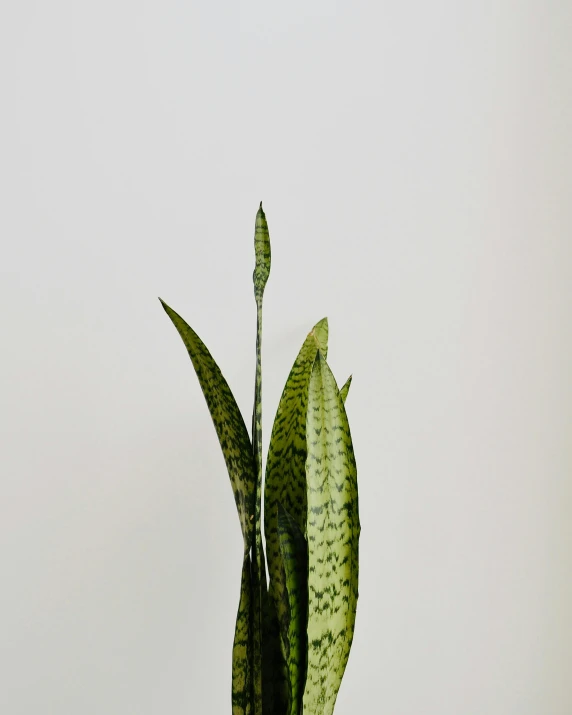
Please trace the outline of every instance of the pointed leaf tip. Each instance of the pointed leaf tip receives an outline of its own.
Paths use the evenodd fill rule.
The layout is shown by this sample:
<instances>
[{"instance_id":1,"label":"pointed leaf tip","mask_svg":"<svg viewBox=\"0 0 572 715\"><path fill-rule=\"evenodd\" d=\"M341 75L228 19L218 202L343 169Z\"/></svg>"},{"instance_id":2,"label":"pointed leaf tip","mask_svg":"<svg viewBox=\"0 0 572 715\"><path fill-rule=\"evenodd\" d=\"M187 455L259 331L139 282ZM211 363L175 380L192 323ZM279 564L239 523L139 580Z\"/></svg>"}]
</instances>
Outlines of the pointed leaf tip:
<instances>
[{"instance_id":1,"label":"pointed leaf tip","mask_svg":"<svg viewBox=\"0 0 572 715\"><path fill-rule=\"evenodd\" d=\"M257 302L261 301L265 286L270 272L271 260L271 252L268 225L262 206L262 201L256 216L254 244L255 246L255 256L254 287L255 295Z\"/></svg>"},{"instance_id":2,"label":"pointed leaf tip","mask_svg":"<svg viewBox=\"0 0 572 715\"><path fill-rule=\"evenodd\" d=\"M325 317L317 322L309 333L313 337L318 349L322 351L327 358L327 350L329 329L328 318Z\"/></svg>"},{"instance_id":3,"label":"pointed leaf tip","mask_svg":"<svg viewBox=\"0 0 572 715\"><path fill-rule=\"evenodd\" d=\"M346 382L342 387L340 390L340 396L343 402L345 403L348 394L352 381L352 375L350 375Z\"/></svg>"}]
</instances>

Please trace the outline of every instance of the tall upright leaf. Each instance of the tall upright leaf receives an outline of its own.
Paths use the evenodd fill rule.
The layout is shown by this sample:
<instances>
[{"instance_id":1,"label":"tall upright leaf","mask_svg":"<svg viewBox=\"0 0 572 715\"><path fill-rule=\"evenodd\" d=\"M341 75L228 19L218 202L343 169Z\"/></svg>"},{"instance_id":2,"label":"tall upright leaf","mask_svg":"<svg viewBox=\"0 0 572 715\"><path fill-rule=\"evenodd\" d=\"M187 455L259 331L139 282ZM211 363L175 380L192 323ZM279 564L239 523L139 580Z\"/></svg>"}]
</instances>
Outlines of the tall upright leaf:
<instances>
[{"instance_id":1,"label":"tall upright leaf","mask_svg":"<svg viewBox=\"0 0 572 715\"><path fill-rule=\"evenodd\" d=\"M313 364L319 349L326 353L328 338L328 321L325 317L315 325L308 335L301 348L291 370L282 393L273 426L268 452L264 493L265 506L264 515L267 556L270 582L269 586L270 600L269 637L278 638L279 624L287 619L285 596L286 588L283 572L278 527L278 503L282 504L304 533L306 528L306 479L305 472L306 450L306 417L308 388ZM289 674L287 664L281 653L275 651L272 664L275 691L284 697L289 688ZM276 715L283 715L286 711L285 703L281 703L282 709L276 711Z\"/></svg>"},{"instance_id":2,"label":"tall upright leaf","mask_svg":"<svg viewBox=\"0 0 572 715\"><path fill-rule=\"evenodd\" d=\"M308 493L307 530L308 548L308 652L307 675L303 699L303 715L331 715L347 662L353 637L358 595L358 545L360 529L359 521L356 467L350 431L344 406L333 376L323 356L319 354L314 363L309 388L307 419L307 452L306 469Z\"/></svg>"},{"instance_id":3,"label":"tall upright leaf","mask_svg":"<svg viewBox=\"0 0 572 715\"><path fill-rule=\"evenodd\" d=\"M257 309L256 371L255 380L255 392L252 423L252 440L256 479L253 550L253 610L254 614L253 653L254 706L254 715L262 715L263 703L262 680L263 632L263 618L267 608L267 591L265 563L261 531L262 450L262 382L261 359L263 293L270 273L271 259L270 239L267 221L261 203L255 221L255 267L253 275L254 291Z\"/></svg>"},{"instance_id":4,"label":"tall upright leaf","mask_svg":"<svg viewBox=\"0 0 572 715\"><path fill-rule=\"evenodd\" d=\"M296 521L304 533L306 528L306 477L305 472L306 450L306 415L309 383L313 365L319 349L326 355L328 338L328 318L324 318L315 325L306 338L297 356L289 375L282 393L275 418L271 435L267 458L265 488L265 532L270 580L279 578L280 566L280 548L277 527L278 504L281 503Z\"/></svg>"}]
</instances>

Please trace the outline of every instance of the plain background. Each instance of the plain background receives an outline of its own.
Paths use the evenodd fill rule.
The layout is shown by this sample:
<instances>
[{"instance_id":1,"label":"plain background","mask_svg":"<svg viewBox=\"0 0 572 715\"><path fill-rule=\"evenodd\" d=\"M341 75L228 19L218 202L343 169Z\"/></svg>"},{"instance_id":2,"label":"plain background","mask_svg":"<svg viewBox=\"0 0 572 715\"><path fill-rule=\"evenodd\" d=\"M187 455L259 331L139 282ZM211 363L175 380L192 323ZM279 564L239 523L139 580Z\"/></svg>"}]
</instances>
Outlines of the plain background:
<instances>
[{"instance_id":1,"label":"plain background","mask_svg":"<svg viewBox=\"0 0 572 715\"><path fill-rule=\"evenodd\" d=\"M354 646L335 712L339 715L569 715L572 711L572 136L572 5L564 0L541 1L367 3L318 0L220 2L105 0L94 2L5 0L0 11L0 302L0 711L8 715L174 715L230 712L230 656L241 569L241 536L225 467L203 397L183 346L156 299L159 294L191 323L217 358L249 424L254 372L253 228L258 202L263 199L271 231L274 264L266 292L263 364L265 448L282 386L305 333L325 314L330 318L330 363L341 384L353 372L348 408L358 463L362 528L360 601Z\"/></svg>"}]
</instances>

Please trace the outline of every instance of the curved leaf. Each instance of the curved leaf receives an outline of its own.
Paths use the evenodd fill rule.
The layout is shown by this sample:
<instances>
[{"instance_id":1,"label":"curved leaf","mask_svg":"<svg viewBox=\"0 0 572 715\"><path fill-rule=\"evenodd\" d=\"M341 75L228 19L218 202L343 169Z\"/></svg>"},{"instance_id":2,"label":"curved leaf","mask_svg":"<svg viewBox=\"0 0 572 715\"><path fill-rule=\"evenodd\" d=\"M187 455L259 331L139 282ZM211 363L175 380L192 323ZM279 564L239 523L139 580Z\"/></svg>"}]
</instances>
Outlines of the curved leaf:
<instances>
[{"instance_id":1,"label":"curved leaf","mask_svg":"<svg viewBox=\"0 0 572 715\"><path fill-rule=\"evenodd\" d=\"M359 521L356 467L349 426L344 406L333 376L323 356L319 354L313 366L309 389L307 417L307 454L306 469L308 492L307 536L308 542L308 655L307 676L303 698L303 715L331 715L347 662L353 637L358 594L358 545L360 529Z\"/></svg>"},{"instance_id":2,"label":"curved leaf","mask_svg":"<svg viewBox=\"0 0 572 715\"><path fill-rule=\"evenodd\" d=\"M227 382L207 348L190 326L173 310L161 300L161 304L177 329L189 353L210 412L221 446L233 490L243 534L245 552L250 548L254 524L255 474L252 447L242 416Z\"/></svg>"}]
</instances>

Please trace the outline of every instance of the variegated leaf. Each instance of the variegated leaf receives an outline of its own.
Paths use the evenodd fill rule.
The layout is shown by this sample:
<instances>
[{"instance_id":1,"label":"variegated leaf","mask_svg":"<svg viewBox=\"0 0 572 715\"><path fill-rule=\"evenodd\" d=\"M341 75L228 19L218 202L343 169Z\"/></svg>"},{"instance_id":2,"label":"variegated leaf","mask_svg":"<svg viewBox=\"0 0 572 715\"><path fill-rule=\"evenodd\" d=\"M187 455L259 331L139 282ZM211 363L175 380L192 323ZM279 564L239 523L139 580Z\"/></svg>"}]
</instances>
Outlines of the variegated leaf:
<instances>
[{"instance_id":1,"label":"variegated leaf","mask_svg":"<svg viewBox=\"0 0 572 715\"><path fill-rule=\"evenodd\" d=\"M253 715L254 709L252 662L252 628L251 623L252 607L251 564L250 555L246 554L243 562L240 599L236 622L232 656L232 715Z\"/></svg>"},{"instance_id":2,"label":"variegated leaf","mask_svg":"<svg viewBox=\"0 0 572 715\"><path fill-rule=\"evenodd\" d=\"M207 348L190 326L173 310L161 300L163 307L178 331L188 351L209 409L222 450L233 490L243 534L245 553L250 547L254 528L255 482L255 469L251 442L241 414L228 384Z\"/></svg>"},{"instance_id":3,"label":"variegated leaf","mask_svg":"<svg viewBox=\"0 0 572 715\"><path fill-rule=\"evenodd\" d=\"M288 715L298 715L301 711L306 665L307 636L306 632L308 599L307 584L307 543L295 519L279 503L278 508L278 530L284 582L287 590L281 595L284 602L283 619L280 624L283 653L288 671Z\"/></svg>"},{"instance_id":4,"label":"variegated leaf","mask_svg":"<svg viewBox=\"0 0 572 715\"><path fill-rule=\"evenodd\" d=\"M291 370L281 397L273 426L267 458L265 488L265 511L264 515L267 557L270 582L269 589L275 616L281 623L285 619L283 595L286 591L281 564L280 546L277 519L279 502L284 506L304 533L306 526L306 477L305 473L306 451L306 417L308 389L313 364L319 349L327 352L328 323L325 317L315 325L302 346ZM275 664L277 679L288 680L284 661Z\"/></svg>"},{"instance_id":5,"label":"variegated leaf","mask_svg":"<svg viewBox=\"0 0 572 715\"><path fill-rule=\"evenodd\" d=\"M318 354L313 366L309 389L306 430L307 434L307 449L306 472L308 491L307 531L308 549L308 654L307 675L303 699L303 715L331 715L349 655L354 630L358 593L358 545L360 529L359 521L356 466L349 427L345 409L334 378L323 355Z\"/></svg>"},{"instance_id":6,"label":"variegated leaf","mask_svg":"<svg viewBox=\"0 0 572 715\"><path fill-rule=\"evenodd\" d=\"M305 532L306 518L306 479L305 472L306 450L306 419L308 388L313 364L319 349L325 354L327 350L328 330L328 323L326 317L315 325L308 335L297 356L284 387L274 422L267 457L265 488L265 531L270 582L279 578L280 568L280 549L277 525L278 503L282 504L297 522L301 530Z\"/></svg>"}]
</instances>

